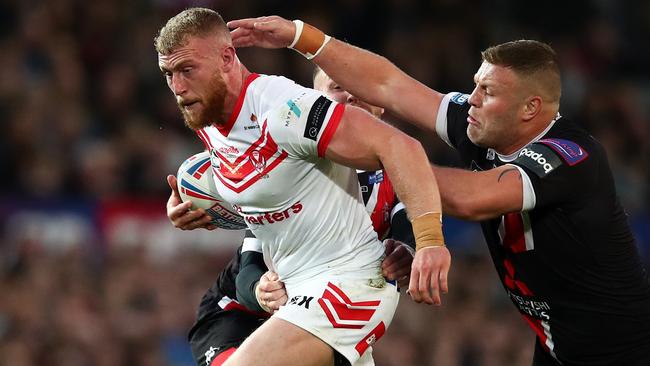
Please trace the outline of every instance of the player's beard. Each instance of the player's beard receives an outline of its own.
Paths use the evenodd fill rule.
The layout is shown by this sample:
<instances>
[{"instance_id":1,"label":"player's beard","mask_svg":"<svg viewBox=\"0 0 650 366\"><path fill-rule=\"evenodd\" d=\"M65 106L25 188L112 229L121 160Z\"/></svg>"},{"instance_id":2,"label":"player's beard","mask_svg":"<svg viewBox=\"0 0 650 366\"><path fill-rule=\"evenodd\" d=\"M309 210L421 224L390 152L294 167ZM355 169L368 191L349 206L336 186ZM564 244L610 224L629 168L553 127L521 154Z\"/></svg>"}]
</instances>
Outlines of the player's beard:
<instances>
[{"instance_id":1,"label":"player's beard","mask_svg":"<svg viewBox=\"0 0 650 366\"><path fill-rule=\"evenodd\" d=\"M183 116L184 120L186 126L193 130L198 130L208 126L214 123L218 123L220 118L223 114L227 90L227 86L221 74L215 73L208 86L208 93L202 98L196 101L201 105L193 112L188 111L180 102L178 105Z\"/></svg>"}]
</instances>

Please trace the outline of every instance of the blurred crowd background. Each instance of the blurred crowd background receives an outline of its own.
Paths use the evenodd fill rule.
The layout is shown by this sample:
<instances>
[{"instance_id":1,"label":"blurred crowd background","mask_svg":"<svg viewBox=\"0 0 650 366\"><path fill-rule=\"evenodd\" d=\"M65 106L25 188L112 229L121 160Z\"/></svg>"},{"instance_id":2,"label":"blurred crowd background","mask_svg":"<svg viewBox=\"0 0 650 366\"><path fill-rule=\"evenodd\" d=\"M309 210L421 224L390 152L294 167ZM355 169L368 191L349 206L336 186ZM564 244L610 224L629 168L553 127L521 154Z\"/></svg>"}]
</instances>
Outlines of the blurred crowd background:
<instances>
[{"instance_id":1,"label":"blurred crowd background","mask_svg":"<svg viewBox=\"0 0 650 366\"><path fill-rule=\"evenodd\" d=\"M170 17L189 5L216 8L226 19L276 14L306 20L332 35L381 54L424 83L440 91L471 91L482 48L511 39L534 38L548 42L559 52L565 85L560 112L579 122L607 147L620 196L629 214L644 260L650 263L650 46L650 2L641 0L591 0L524 2L501 0L336 0L320 2L283 0L51 0L0 0L0 287L0 365L144 365L184 366L193 364L185 338L201 295L239 244L241 232L183 232L173 229L164 214L169 191L165 179L186 157L203 149L199 140L184 125L157 66L152 40L158 28ZM497 279L477 224L446 219L445 230L454 258L449 293L440 309L415 304L404 294L392 327L376 348L377 365L530 365L534 338L505 295ZM292 51L242 49L239 56L253 72L284 75L310 86L311 64ZM454 153L436 138L392 121L424 142L433 162L455 165Z\"/></svg>"}]
</instances>

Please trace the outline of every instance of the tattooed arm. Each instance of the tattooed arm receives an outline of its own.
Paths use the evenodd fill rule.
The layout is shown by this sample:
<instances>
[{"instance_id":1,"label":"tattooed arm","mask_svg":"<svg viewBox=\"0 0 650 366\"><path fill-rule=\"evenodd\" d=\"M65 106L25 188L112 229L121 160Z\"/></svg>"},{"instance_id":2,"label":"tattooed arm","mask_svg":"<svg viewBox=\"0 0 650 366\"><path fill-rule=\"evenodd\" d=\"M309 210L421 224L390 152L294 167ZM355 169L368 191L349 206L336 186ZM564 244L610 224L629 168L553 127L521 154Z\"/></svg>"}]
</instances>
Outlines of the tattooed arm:
<instances>
[{"instance_id":1,"label":"tattooed arm","mask_svg":"<svg viewBox=\"0 0 650 366\"><path fill-rule=\"evenodd\" d=\"M505 165L491 170L477 172L453 168L434 166L433 170L437 179L441 197L443 214L453 216L464 220L479 221L499 216L505 213L522 211L523 202L523 190L521 174L513 165Z\"/></svg>"}]
</instances>

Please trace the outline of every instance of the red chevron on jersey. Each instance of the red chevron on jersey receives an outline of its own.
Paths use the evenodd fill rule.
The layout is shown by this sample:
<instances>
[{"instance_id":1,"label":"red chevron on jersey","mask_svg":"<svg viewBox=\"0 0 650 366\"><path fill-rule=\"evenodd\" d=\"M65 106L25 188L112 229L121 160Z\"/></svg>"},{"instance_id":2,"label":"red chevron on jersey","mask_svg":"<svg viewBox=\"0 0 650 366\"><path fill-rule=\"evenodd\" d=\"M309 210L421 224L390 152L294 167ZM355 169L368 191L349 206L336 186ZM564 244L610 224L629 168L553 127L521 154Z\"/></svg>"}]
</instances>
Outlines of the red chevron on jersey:
<instances>
[{"instance_id":1,"label":"red chevron on jersey","mask_svg":"<svg viewBox=\"0 0 650 366\"><path fill-rule=\"evenodd\" d=\"M286 151L281 150L268 132L266 119L262 127L261 136L242 154L238 156L232 161L218 151L217 149L211 148L212 157L217 159L218 163L213 165L219 167L214 169L215 175L221 182L225 186L235 192L239 193L243 191L270 172L281 162L288 156ZM199 135L211 146L207 133L203 132Z\"/></svg>"},{"instance_id":2,"label":"red chevron on jersey","mask_svg":"<svg viewBox=\"0 0 650 366\"><path fill-rule=\"evenodd\" d=\"M360 329L367 324L379 305L381 301L368 301L354 302L339 288L329 282L318 302L321 307L334 328Z\"/></svg>"},{"instance_id":3,"label":"red chevron on jersey","mask_svg":"<svg viewBox=\"0 0 650 366\"><path fill-rule=\"evenodd\" d=\"M262 130L261 136L246 150L244 154L240 154L233 162L218 151L222 149L210 149L221 161L220 166L225 165L226 169L225 172L237 172L247 163L247 159L257 148L263 144L268 135L267 124L265 120ZM277 149L277 145L272 139L263 147L273 153ZM207 133L203 132L203 136L210 141ZM238 154L239 150L233 148ZM233 180L237 178L234 176Z\"/></svg>"}]
</instances>

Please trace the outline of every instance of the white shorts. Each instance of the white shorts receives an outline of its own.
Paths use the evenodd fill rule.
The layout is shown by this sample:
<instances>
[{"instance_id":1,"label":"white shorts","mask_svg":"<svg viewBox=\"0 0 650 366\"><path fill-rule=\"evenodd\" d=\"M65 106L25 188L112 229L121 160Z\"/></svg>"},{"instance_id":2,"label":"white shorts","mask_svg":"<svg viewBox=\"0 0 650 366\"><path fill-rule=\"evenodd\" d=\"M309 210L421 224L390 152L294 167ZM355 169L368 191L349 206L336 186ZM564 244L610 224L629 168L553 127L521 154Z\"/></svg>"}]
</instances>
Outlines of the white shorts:
<instances>
[{"instance_id":1,"label":"white shorts","mask_svg":"<svg viewBox=\"0 0 650 366\"><path fill-rule=\"evenodd\" d=\"M374 365L371 346L382 337L391 322L399 301L399 294L395 285L385 281L383 277L363 279L354 279L323 276L287 288L289 300L273 315L308 331L325 342L349 360L352 365L359 366Z\"/></svg>"}]
</instances>

